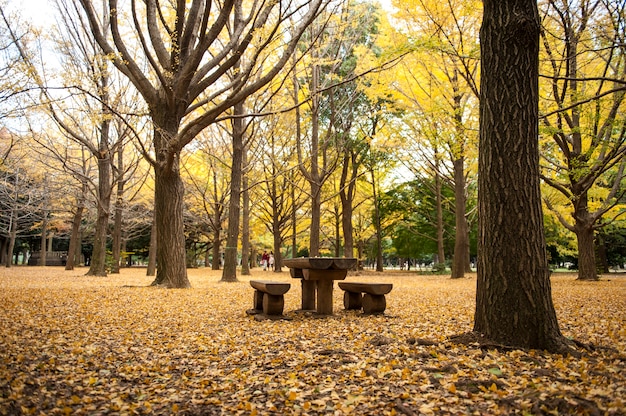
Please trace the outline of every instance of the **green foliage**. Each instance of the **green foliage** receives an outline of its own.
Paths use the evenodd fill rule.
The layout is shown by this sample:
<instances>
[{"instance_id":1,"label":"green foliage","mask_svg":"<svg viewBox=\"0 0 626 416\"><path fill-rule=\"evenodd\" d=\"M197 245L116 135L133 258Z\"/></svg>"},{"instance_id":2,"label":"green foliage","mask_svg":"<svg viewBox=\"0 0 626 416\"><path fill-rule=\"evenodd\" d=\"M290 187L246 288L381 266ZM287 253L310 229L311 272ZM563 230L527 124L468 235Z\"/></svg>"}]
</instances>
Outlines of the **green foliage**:
<instances>
[{"instance_id":1,"label":"green foliage","mask_svg":"<svg viewBox=\"0 0 626 416\"><path fill-rule=\"evenodd\" d=\"M447 270L446 263L434 263L432 266L431 270L433 274L442 274L446 273L446 268Z\"/></svg>"},{"instance_id":2,"label":"green foliage","mask_svg":"<svg viewBox=\"0 0 626 416\"><path fill-rule=\"evenodd\" d=\"M406 258L421 258L429 256L437 251L436 207L436 197L434 191L434 185L431 179L418 178L412 181L401 184L387 192L381 199L380 209L381 217L385 226L385 234L391 237L393 246L398 256ZM449 187L444 186L442 190L444 210L444 244L448 253L453 250L454 242L453 234L455 221L453 210L454 203L453 199L454 191Z\"/></svg>"}]
</instances>

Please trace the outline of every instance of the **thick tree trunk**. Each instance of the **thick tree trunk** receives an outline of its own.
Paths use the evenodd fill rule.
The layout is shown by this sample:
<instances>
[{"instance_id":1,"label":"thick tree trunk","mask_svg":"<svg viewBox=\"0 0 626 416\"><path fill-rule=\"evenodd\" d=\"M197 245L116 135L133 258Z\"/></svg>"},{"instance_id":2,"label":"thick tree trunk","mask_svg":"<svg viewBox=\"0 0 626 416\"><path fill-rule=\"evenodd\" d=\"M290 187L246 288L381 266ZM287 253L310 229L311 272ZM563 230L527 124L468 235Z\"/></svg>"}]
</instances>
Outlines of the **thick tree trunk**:
<instances>
[{"instance_id":1,"label":"thick tree trunk","mask_svg":"<svg viewBox=\"0 0 626 416\"><path fill-rule=\"evenodd\" d=\"M578 280L590 280L592 281L600 279L597 272L594 239L594 230L592 225L589 221L577 220L575 227L575 232L578 245Z\"/></svg>"},{"instance_id":2,"label":"thick tree trunk","mask_svg":"<svg viewBox=\"0 0 626 416\"><path fill-rule=\"evenodd\" d=\"M86 275L95 276L107 276L106 265L106 243L107 243L110 202L112 188L111 181L111 164L108 151L102 151L98 160L98 177L97 215L94 240L93 245L93 250L91 258L90 267ZM102 135L108 134L103 132Z\"/></svg>"},{"instance_id":3,"label":"thick tree trunk","mask_svg":"<svg viewBox=\"0 0 626 416\"><path fill-rule=\"evenodd\" d=\"M183 216L184 198L184 185L180 175L178 163L178 154L170 164L165 163L157 166L155 170L155 203L157 238L157 269L156 278L152 285L161 285L171 288L187 288L191 286L186 272L186 255Z\"/></svg>"},{"instance_id":4,"label":"thick tree trunk","mask_svg":"<svg viewBox=\"0 0 626 416\"><path fill-rule=\"evenodd\" d=\"M595 221L589 212L588 197L587 191L575 192L579 196L575 204L574 219L575 217L574 232L577 238L578 248L578 280L590 280L592 281L600 279L597 273L594 238L595 240L593 225Z\"/></svg>"},{"instance_id":5,"label":"thick tree trunk","mask_svg":"<svg viewBox=\"0 0 626 416\"><path fill-rule=\"evenodd\" d=\"M153 134L153 139L156 156L154 167L155 174L154 217L155 224L153 231L156 236L156 276L152 284L172 288L187 288L191 286L188 278L186 264L186 249L184 229L184 184L180 175L180 152L169 146L171 139L177 135L180 123L179 115L175 110L164 106L152 109L152 116L155 126Z\"/></svg>"},{"instance_id":6,"label":"thick tree trunk","mask_svg":"<svg viewBox=\"0 0 626 416\"><path fill-rule=\"evenodd\" d=\"M464 162L464 158L462 157L453 162L455 182L454 181L455 193L455 239L454 254L451 273L451 278L463 278L465 273L469 268L469 238L467 222L465 215L466 211L465 185Z\"/></svg>"},{"instance_id":7,"label":"thick tree trunk","mask_svg":"<svg viewBox=\"0 0 626 416\"><path fill-rule=\"evenodd\" d=\"M536 0L485 0L483 24L481 30L481 89L480 112L479 178L479 246L476 308L474 330L493 341L517 347L564 351L567 342L560 332L552 300L544 236L540 194L538 140L538 54L540 29Z\"/></svg>"}]
</instances>

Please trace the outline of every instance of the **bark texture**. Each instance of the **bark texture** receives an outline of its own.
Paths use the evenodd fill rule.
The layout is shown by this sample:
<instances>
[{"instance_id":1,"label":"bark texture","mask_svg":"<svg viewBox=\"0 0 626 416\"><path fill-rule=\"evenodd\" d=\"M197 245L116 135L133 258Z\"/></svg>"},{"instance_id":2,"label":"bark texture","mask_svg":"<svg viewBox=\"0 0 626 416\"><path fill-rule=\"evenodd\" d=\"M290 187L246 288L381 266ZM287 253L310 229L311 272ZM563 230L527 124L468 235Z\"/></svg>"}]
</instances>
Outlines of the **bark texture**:
<instances>
[{"instance_id":1,"label":"bark texture","mask_svg":"<svg viewBox=\"0 0 626 416\"><path fill-rule=\"evenodd\" d=\"M454 253L451 274L451 278L463 278L466 271L471 273L469 257L469 251L470 245L469 241L468 226L466 216L465 178L464 167L464 158L462 157L454 161L454 175L455 179L454 183L455 193L455 240Z\"/></svg>"},{"instance_id":2,"label":"bark texture","mask_svg":"<svg viewBox=\"0 0 626 416\"><path fill-rule=\"evenodd\" d=\"M110 154L108 150L108 123L102 123L107 125L107 127L102 126L102 139L101 151L98 158L98 182L97 215L94 240L93 245L93 250L91 258L90 267L86 275L97 276L107 276L106 263L106 247L108 232L108 228L110 209L110 201L112 189L111 176L111 167Z\"/></svg>"},{"instance_id":3,"label":"bark texture","mask_svg":"<svg viewBox=\"0 0 626 416\"><path fill-rule=\"evenodd\" d=\"M485 0L484 15L481 31L481 86L479 168L479 246L476 313L474 330L493 341L512 346L562 351L565 347L565 340L560 332L552 300L543 226L539 181L538 128L538 45L540 28L536 2L532 0Z\"/></svg>"},{"instance_id":4,"label":"bark texture","mask_svg":"<svg viewBox=\"0 0 626 416\"><path fill-rule=\"evenodd\" d=\"M224 266L221 281L226 282L233 282L237 281L237 273L236 275L241 207L241 188L243 172L243 151L244 153L243 134L244 127L243 120L239 117L235 117L232 121L232 152L231 179L228 224L227 231L226 246L224 252ZM244 115L244 108L242 102L234 106L234 115Z\"/></svg>"},{"instance_id":5,"label":"bark texture","mask_svg":"<svg viewBox=\"0 0 626 416\"><path fill-rule=\"evenodd\" d=\"M156 166L155 195L155 201L157 237L157 263L156 278L152 285L161 285L171 288L187 288L191 286L187 276L185 256L177 253L185 254L185 242L183 218L183 206L184 186L180 175L178 161L165 168Z\"/></svg>"}]
</instances>

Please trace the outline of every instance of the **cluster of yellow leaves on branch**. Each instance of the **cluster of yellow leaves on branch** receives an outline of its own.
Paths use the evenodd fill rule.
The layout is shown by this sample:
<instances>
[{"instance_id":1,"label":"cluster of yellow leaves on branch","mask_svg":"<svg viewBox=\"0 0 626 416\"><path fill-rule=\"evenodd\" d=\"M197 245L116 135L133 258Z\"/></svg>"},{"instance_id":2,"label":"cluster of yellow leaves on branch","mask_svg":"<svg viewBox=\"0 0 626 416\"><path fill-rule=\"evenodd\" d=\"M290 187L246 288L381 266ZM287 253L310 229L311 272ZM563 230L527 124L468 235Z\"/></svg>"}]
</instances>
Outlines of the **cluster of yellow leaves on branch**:
<instances>
[{"instance_id":1,"label":"cluster of yellow leaves on branch","mask_svg":"<svg viewBox=\"0 0 626 416\"><path fill-rule=\"evenodd\" d=\"M626 406L626 276L608 276L596 283L576 282L574 274L553 278L553 296L563 334L593 346L579 357L553 355L538 351L507 350L452 343L448 337L471 330L474 308L475 276L453 281L445 276L389 273L347 277L351 280L391 281L395 287L387 297L387 310L383 316L364 316L342 308L341 291L335 288L334 316L318 318L295 313L300 301L299 282L285 274L253 271L253 277L291 282L292 288L285 296L286 320L257 321L244 313L253 304L253 290L243 276L238 283L219 283L220 272L198 269L189 271L193 289L171 290L146 286L153 280L141 269L123 269L121 274L104 278L83 276L84 270L68 272L56 267L0 269L0 415L128 414L235 415L295 414L322 415L374 414L379 415L543 414L624 415Z\"/></svg>"}]
</instances>

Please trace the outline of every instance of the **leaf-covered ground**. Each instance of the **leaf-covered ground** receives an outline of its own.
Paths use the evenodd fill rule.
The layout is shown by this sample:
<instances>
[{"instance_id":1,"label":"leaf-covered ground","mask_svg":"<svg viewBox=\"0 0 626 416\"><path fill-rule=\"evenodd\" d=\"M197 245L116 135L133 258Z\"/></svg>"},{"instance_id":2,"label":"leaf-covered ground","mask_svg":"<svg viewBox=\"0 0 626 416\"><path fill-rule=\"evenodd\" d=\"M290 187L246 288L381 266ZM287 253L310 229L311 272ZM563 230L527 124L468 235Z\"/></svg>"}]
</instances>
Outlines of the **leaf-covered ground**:
<instances>
[{"instance_id":1,"label":"leaf-covered ground","mask_svg":"<svg viewBox=\"0 0 626 416\"><path fill-rule=\"evenodd\" d=\"M574 275L553 276L553 296L563 334L594 347L578 358L547 354L540 351L505 351L451 343L448 337L471 330L474 308L475 277L452 281L445 276L421 276L389 272L379 275L348 276L349 280L392 282L395 288L388 296L385 316L366 316L342 310L342 291L335 287L335 316L320 319L293 313L300 305L300 283L283 274L253 271L253 278L292 282L292 288L285 296L285 310L291 320L257 321L244 312L252 307L253 291L244 276L236 283L219 283L221 273L202 269L188 271L193 289L179 290L146 287L153 279L145 276L145 269L127 269L105 278L84 277L85 268L69 272L59 268L16 267L0 271L0 415L36 414L182 414L186 415L241 414L395 414L418 415L549 414L626 415L626 276L608 275L596 283L577 282Z\"/></svg>"}]
</instances>

